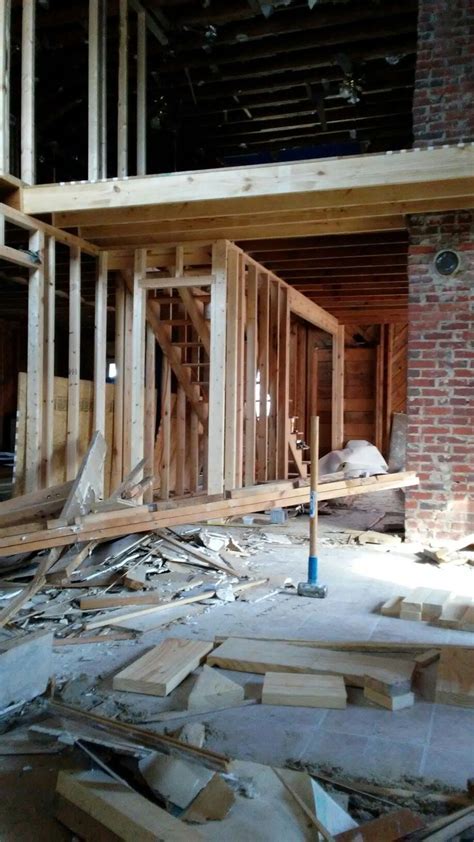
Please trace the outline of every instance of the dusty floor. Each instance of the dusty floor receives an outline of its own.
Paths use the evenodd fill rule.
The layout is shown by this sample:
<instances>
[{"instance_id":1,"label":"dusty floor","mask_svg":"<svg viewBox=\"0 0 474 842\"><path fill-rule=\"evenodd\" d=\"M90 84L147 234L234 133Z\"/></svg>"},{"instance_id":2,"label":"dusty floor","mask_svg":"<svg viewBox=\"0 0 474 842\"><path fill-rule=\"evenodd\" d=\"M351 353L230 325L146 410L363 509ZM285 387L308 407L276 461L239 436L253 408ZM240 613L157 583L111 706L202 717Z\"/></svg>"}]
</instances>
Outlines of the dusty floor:
<instances>
[{"instance_id":1,"label":"dusty floor","mask_svg":"<svg viewBox=\"0 0 474 842\"><path fill-rule=\"evenodd\" d=\"M467 566L443 569L417 562L412 548L402 544L395 547L340 545L337 530L344 526L363 528L375 520L377 503L365 498L363 505L320 518L321 534L320 573L330 592L325 600L303 599L288 591L257 602L237 602L216 606L191 606L187 616L170 624L169 619L140 621L145 632L138 640L86 646L65 647L54 652L57 680L85 674L98 697L95 712L140 722L165 709L180 709L192 683L190 678L166 699L111 691L111 678L115 672L165 636L169 635L213 640L216 634L248 635L329 640L386 640L432 643L460 643L474 645L474 634L441 629L421 623L383 617L375 611L382 601L422 585L474 596L474 568ZM394 713L365 704L358 691L344 711L252 705L200 716L207 729L206 746L236 758L280 765L298 761L337 770L349 776L376 778L380 783L419 778L464 790L467 778L474 776L474 710L431 703L433 668L427 669L416 703L412 708ZM67 839L71 837L49 817L57 768L78 764L76 754L0 758L0 837L3 841ZM265 529L294 537L292 545L268 545L250 558L249 567L253 575L269 576L278 581L290 576L295 584L305 577L308 550L306 518L297 518L285 526ZM246 686L250 698L263 677L234 672L226 674ZM81 705L92 704L93 698L81 692ZM245 530L225 528L239 538ZM150 724L146 727L164 730L163 724Z\"/></svg>"}]
</instances>

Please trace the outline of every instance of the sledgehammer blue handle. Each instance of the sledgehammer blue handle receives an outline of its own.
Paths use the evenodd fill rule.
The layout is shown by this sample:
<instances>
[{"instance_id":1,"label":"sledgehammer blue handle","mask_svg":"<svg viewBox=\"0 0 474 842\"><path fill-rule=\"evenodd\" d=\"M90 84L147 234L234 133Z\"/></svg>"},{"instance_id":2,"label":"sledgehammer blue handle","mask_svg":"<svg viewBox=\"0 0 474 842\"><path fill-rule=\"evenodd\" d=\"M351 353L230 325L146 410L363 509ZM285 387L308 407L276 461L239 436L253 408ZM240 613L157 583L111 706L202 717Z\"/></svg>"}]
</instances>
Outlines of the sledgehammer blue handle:
<instances>
[{"instance_id":1,"label":"sledgehammer blue handle","mask_svg":"<svg viewBox=\"0 0 474 842\"><path fill-rule=\"evenodd\" d=\"M312 556L310 555L308 559L308 584L312 585L316 585L318 580L318 560L317 556Z\"/></svg>"}]
</instances>

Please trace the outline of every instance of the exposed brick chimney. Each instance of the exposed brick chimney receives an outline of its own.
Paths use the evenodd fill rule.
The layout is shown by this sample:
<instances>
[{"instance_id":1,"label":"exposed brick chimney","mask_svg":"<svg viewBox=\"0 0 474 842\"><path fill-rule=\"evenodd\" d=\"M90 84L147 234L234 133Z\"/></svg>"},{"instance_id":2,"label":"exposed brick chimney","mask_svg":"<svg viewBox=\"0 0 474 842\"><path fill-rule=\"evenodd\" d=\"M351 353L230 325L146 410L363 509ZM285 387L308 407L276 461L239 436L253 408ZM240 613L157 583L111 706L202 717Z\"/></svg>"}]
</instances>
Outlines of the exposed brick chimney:
<instances>
[{"instance_id":1,"label":"exposed brick chimney","mask_svg":"<svg viewBox=\"0 0 474 842\"><path fill-rule=\"evenodd\" d=\"M410 538L435 541L459 537L474 530L474 256L474 213L460 209L453 212L408 217L409 243L408 266L409 290L408 398L408 469L417 470L421 485L407 494L407 533ZM473 141L474 134L474 0L420 0L417 65L413 113L415 147L424 147ZM442 249L455 250L461 259L460 270L445 278L434 267L435 255Z\"/></svg>"}]
</instances>

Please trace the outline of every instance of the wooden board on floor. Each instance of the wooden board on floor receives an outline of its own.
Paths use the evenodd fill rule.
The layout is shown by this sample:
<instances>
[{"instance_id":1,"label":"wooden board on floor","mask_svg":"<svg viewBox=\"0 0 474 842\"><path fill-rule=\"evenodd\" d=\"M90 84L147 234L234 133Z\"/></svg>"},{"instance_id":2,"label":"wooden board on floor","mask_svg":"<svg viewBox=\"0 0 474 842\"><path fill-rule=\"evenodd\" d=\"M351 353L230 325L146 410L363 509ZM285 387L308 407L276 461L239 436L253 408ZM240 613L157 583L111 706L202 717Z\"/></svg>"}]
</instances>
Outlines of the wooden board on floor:
<instances>
[{"instance_id":1,"label":"wooden board on floor","mask_svg":"<svg viewBox=\"0 0 474 842\"><path fill-rule=\"evenodd\" d=\"M113 680L113 688L116 690L162 696L168 695L191 672L198 667L203 659L212 649L214 644L207 641L168 638L117 674Z\"/></svg>"},{"instance_id":2,"label":"wooden board on floor","mask_svg":"<svg viewBox=\"0 0 474 842\"><path fill-rule=\"evenodd\" d=\"M334 675L321 675L294 673L269 672L265 676L262 693L262 704L341 709L346 707L347 695L343 677Z\"/></svg>"},{"instance_id":3,"label":"wooden board on floor","mask_svg":"<svg viewBox=\"0 0 474 842\"><path fill-rule=\"evenodd\" d=\"M424 827L423 821L414 813L408 809L405 808L396 810L364 824L360 825L356 828L337 834L335 838L338 842L382 842L393 842L404 838L408 834Z\"/></svg>"},{"instance_id":4,"label":"wooden board on floor","mask_svg":"<svg viewBox=\"0 0 474 842\"><path fill-rule=\"evenodd\" d=\"M168 842L178 842L183 839L198 839L203 837L193 828L189 828L176 818L132 789L102 772L96 771L73 773L60 771L58 776L57 791L64 799L79 808L121 839L130 842L137 839L141 842L154 842L158 839Z\"/></svg>"},{"instance_id":5,"label":"wooden board on floor","mask_svg":"<svg viewBox=\"0 0 474 842\"><path fill-rule=\"evenodd\" d=\"M466 707L474 707L474 649L460 646L450 648L442 651L438 667L435 695L435 701L439 703L450 704Z\"/></svg>"},{"instance_id":6,"label":"wooden board on floor","mask_svg":"<svg viewBox=\"0 0 474 842\"><path fill-rule=\"evenodd\" d=\"M229 638L207 658L207 664L233 670L260 673L277 672L342 675L347 684L363 687L365 675L369 675L387 686L411 679L414 668L414 662L408 659L392 658L348 652L339 652L295 646L290 643Z\"/></svg>"}]
</instances>

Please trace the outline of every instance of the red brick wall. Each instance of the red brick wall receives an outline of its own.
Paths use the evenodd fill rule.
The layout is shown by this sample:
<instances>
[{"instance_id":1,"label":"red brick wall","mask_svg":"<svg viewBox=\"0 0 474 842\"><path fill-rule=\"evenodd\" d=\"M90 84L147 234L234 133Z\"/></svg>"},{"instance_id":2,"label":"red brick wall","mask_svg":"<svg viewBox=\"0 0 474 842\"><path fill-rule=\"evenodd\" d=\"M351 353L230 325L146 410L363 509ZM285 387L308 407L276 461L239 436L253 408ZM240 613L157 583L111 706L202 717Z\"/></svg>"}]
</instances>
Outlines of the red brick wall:
<instances>
[{"instance_id":1,"label":"red brick wall","mask_svg":"<svg viewBox=\"0 0 474 842\"><path fill-rule=\"evenodd\" d=\"M407 495L407 530L411 538L442 540L459 536L474 530L474 349L473 334L474 312L474 212L461 211L457 212L410 217L409 222L410 240L408 266L410 283L408 373L408 469L418 471L421 485ZM432 263L436 252L443 247L455 248L461 258L461 271L448 278L439 276Z\"/></svg>"},{"instance_id":2,"label":"red brick wall","mask_svg":"<svg viewBox=\"0 0 474 842\"><path fill-rule=\"evenodd\" d=\"M419 0L418 43L415 87L413 107L413 126L415 145L419 147L470 141L474 139L474 0Z\"/></svg>"}]
</instances>

